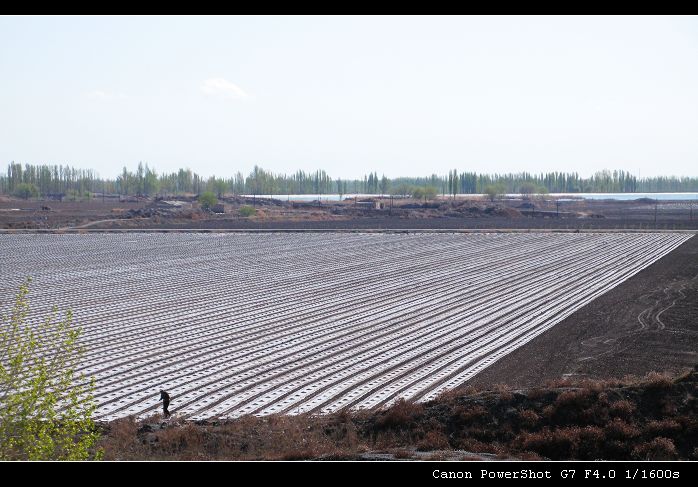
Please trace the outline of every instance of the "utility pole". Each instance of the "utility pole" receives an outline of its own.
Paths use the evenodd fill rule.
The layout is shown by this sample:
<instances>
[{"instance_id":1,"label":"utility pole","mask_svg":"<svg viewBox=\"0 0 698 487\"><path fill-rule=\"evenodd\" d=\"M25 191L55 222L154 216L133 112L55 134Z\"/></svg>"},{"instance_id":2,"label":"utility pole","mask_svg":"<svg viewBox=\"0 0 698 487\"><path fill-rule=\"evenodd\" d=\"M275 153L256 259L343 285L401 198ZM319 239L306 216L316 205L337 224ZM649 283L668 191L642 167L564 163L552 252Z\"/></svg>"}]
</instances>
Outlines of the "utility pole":
<instances>
[{"instance_id":1,"label":"utility pole","mask_svg":"<svg viewBox=\"0 0 698 487\"><path fill-rule=\"evenodd\" d=\"M658 202L659 201L655 200L655 205L654 220L655 230L657 227L657 214Z\"/></svg>"}]
</instances>

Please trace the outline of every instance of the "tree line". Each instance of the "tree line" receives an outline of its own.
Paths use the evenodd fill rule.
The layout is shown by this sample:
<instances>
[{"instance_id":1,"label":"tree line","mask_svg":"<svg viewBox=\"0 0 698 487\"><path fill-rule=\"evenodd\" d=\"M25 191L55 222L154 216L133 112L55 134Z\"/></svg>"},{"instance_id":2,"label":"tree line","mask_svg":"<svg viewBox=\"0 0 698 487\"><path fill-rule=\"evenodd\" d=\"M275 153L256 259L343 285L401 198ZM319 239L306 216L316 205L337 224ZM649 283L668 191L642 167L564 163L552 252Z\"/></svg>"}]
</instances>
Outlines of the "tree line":
<instances>
[{"instance_id":1,"label":"tree line","mask_svg":"<svg viewBox=\"0 0 698 487\"><path fill-rule=\"evenodd\" d=\"M95 170L58 165L38 165L10 163L4 175L0 174L0 193L26 197L45 197L58 196L80 198L102 193L136 196L199 194L209 190L219 196L226 194L267 195L306 194L380 194L411 195L417 192L434 192L451 195L460 194L519 193L525 192L572 193L588 192L609 193L648 192L698 192L698 177L681 177L665 176L641 178L621 170L612 171L604 170L584 179L577 173L552 172L535 174L526 172L501 174L490 174L452 170L446 175L433 174L425 177L405 177L389 178L374 171L358 179L332 179L324 169L311 172L300 171L290 174L273 173L256 166L246 175L239 171L228 177L203 177L187 168L172 172L158 173L147 164L139 163L135 170L124 169L114 178L101 178Z\"/></svg>"}]
</instances>

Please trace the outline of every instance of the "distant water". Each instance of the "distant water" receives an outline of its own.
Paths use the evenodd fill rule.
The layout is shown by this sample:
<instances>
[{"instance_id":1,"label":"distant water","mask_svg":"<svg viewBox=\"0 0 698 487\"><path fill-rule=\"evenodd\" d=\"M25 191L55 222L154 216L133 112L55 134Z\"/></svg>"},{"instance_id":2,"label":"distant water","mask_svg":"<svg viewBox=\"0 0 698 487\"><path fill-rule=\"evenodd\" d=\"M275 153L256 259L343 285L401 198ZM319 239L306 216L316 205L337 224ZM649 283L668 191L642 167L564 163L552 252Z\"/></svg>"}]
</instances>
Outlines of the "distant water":
<instances>
[{"instance_id":1,"label":"distant water","mask_svg":"<svg viewBox=\"0 0 698 487\"><path fill-rule=\"evenodd\" d=\"M612 199L615 200L633 200L643 198L666 201L664 200L698 200L698 193L694 192L688 193L551 193L550 196L566 198L578 198L594 200Z\"/></svg>"},{"instance_id":2,"label":"distant water","mask_svg":"<svg viewBox=\"0 0 698 487\"><path fill-rule=\"evenodd\" d=\"M642 198L646 198L665 201L668 200L698 200L698 192L692 192L688 193L551 193L547 196L562 198L599 200L603 199L622 200L633 200ZM347 194L343 195L335 194L291 194L289 195L255 195L259 198L272 198L280 200L295 201L340 201L340 199L367 198L379 197L382 195L368 194ZM458 198L471 198L485 195L467 194L459 194ZM506 196L516 197L521 196L518 194L510 194ZM252 195L244 195L248 197L252 197Z\"/></svg>"}]
</instances>

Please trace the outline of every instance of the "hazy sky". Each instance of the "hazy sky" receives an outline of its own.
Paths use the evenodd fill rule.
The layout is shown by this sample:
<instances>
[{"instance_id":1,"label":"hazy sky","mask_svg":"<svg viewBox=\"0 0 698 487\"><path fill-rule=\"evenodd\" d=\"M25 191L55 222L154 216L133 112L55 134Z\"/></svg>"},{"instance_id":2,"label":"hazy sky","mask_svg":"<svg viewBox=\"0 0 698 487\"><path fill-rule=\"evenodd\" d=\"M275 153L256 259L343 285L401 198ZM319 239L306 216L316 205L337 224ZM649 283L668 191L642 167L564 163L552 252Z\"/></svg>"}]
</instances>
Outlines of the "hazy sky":
<instances>
[{"instance_id":1,"label":"hazy sky","mask_svg":"<svg viewBox=\"0 0 698 487\"><path fill-rule=\"evenodd\" d=\"M0 162L67 163L114 176L124 164L133 167L142 160L162 172L185 166L206 175L232 175L237 169L247 173L255 163L277 172L324 168L334 177L355 177L374 170L389 176L443 173L452 168L482 172L577 171L586 176L605 167L643 174L698 175L698 17L580 18L454 17L440 18L288 17L168 18L31 18L1 17L0 22Z\"/></svg>"}]
</instances>

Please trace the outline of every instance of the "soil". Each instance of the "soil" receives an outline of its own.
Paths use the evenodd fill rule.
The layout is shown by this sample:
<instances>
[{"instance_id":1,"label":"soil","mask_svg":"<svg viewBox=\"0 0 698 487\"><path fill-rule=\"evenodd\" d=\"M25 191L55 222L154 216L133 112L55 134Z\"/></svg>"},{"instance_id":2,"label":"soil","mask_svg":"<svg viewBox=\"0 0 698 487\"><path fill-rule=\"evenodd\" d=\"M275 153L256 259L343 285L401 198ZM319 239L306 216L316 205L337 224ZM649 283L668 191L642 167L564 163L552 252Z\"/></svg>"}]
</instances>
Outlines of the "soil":
<instances>
[{"instance_id":1,"label":"soil","mask_svg":"<svg viewBox=\"0 0 698 487\"><path fill-rule=\"evenodd\" d=\"M236 229L240 230L265 229L313 230L352 229L559 229L576 230L613 229L617 230L632 229L689 230L698 228L698 205L689 201L663 201L656 206L643 200L628 201L594 200L557 201L550 198L527 200L513 198L494 202L481 198L451 200L443 199L427 203L410 200L395 200L391 209L389 199L374 198L366 201L322 202L298 203L276 200L229 198L224 200L225 214L216 214L198 210L192 197L186 203L194 203L194 209L179 212L159 210L156 201L143 199L127 202L114 199L73 202L21 200L4 198L0 203L0 229L64 229L77 227L95 229ZM240 206L253 204L257 212L256 216L246 218L239 215ZM376 210L376 203L384 207Z\"/></svg>"},{"instance_id":2,"label":"soil","mask_svg":"<svg viewBox=\"0 0 698 487\"><path fill-rule=\"evenodd\" d=\"M481 387L504 384L514 387L532 387L560 377L570 377L599 379L620 378L626 375L641 376L651 371L675 372L698 363L698 237L694 236L665 257L596 299L546 332L503 358L479 374L465 385Z\"/></svg>"},{"instance_id":3,"label":"soil","mask_svg":"<svg viewBox=\"0 0 698 487\"><path fill-rule=\"evenodd\" d=\"M54 229L78 226L99 220L120 218L128 211L142 208L147 205L147 201L120 202L116 199L81 201L57 201L49 200L43 201L11 199L2 199L0 203L0 229Z\"/></svg>"}]
</instances>

